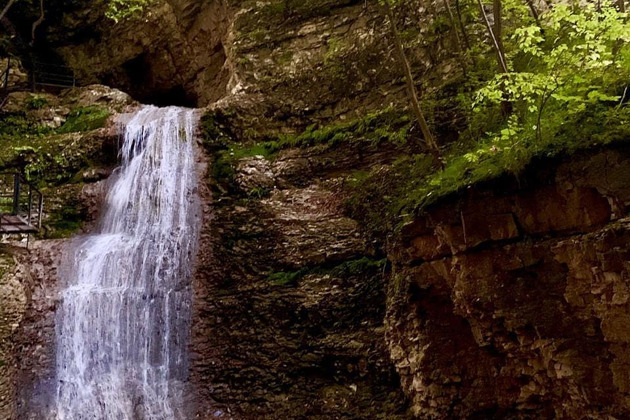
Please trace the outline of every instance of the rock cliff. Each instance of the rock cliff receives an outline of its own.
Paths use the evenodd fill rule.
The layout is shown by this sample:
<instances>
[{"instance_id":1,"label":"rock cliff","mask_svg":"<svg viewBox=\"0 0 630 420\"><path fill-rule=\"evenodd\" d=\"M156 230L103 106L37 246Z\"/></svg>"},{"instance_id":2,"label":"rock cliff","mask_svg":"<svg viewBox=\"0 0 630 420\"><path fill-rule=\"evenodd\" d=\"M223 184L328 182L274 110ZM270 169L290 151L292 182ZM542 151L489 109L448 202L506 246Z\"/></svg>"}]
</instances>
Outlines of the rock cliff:
<instances>
[{"instance_id":1,"label":"rock cliff","mask_svg":"<svg viewBox=\"0 0 630 420\"><path fill-rule=\"evenodd\" d=\"M443 202L405 226L400 240L390 247L395 274L389 288L387 322L387 342L415 414L422 418L618 418L628 416L628 377L626 320L628 316L628 216L630 172L628 148L594 151L557 162L539 162L517 182L513 179L472 188L463 195Z\"/></svg>"}]
</instances>

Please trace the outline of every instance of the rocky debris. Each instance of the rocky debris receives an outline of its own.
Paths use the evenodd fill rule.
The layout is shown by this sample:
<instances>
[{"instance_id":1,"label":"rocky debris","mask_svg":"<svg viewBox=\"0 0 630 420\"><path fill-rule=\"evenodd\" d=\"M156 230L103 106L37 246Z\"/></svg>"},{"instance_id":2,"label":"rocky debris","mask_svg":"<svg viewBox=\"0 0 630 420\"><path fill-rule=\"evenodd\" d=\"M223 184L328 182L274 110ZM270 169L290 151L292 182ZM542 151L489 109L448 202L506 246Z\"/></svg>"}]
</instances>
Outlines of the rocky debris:
<instances>
[{"instance_id":1,"label":"rocky debris","mask_svg":"<svg viewBox=\"0 0 630 420\"><path fill-rule=\"evenodd\" d=\"M630 219L618 212L628 204L629 150L621 149L574 157L571 161L553 165L552 173L526 174L521 180L528 188L487 186L471 190L452 202L438 204L404 228L400 241L391 247L390 257L396 266L396 276L390 284L387 323L387 341L406 393L410 396L414 413L421 418L469 418L477 416L488 418L623 418L630 414L627 379L630 375L625 355L630 339L624 330L630 311L628 303L628 240L630 236Z\"/></svg>"}]
</instances>

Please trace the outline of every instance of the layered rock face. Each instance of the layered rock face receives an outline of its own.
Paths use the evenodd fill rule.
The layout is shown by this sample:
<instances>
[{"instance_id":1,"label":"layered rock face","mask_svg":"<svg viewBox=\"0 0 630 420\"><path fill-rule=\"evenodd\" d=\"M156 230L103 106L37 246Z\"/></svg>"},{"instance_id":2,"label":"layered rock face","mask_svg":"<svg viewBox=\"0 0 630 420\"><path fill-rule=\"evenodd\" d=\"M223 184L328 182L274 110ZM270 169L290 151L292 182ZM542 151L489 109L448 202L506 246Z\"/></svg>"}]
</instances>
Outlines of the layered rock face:
<instances>
[{"instance_id":1,"label":"layered rock face","mask_svg":"<svg viewBox=\"0 0 630 420\"><path fill-rule=\"evenodd\" d=\"M326 119L357 114L368 109L396 103L405 97L404 88L377 4L358 0L300 0L263 2L252 0L154 0L144 14L116 23L105 17L106 3L100 0L96 2L75 2L72 7L60 6L59 18L48 20L45 41L75 70L80 84L101 83L124 90L140 101L166 105L208 106L219 99L242 94L249 94L251 102L264 103L263 113L285 122L297 119ZM451 38L431 39L408 54L419 76L430 85L440 84L458 71ZM426 10L411 8L404 13L411 19L431 20Z\"/></svg>"},{"instance_id":2,"label":"layered rock face","mask_svg":"<svg viewBox=\"0 0 630 420\"><path fill-rule=\"evenodd\" d=\"M384 341L385 292L387 279L385 261L379 261L357 222L343 215L342 197L339 193L340 167L330 160L331 152L290 150L271 162L258 156L241 160L234 178L241 192L268 190L259 197L215 193L212 204L207 200L195 285L195 311L192 344L192 379L199 393L199 416L206 419L213 415L244 419L337 418L359 419L368 418L407 419L406 405ZM373 148L363 155L344 153L349 159L337 164L369 165L377 149Z\"/></svg>"},{"instance_id":3,"label":"layered rock face","mask_svg":"<svg viewBox=\"0 0 630 420\"><path fill-rule=\"evenodd\" d=\"M474 188L460 198L437 205L404 229L403 239L391 249L396 274L390 286L387 320L387 341L406 393L410 396L414 413L421 418L595 418L626 417L629 412L629 381L630 374L628 320L630 316L629 259L630 220L626 215L630 200L630 152L627 148L578 157L548 169L526 175L521 181L522 189L506 179L505 184Z\"/></svg>"}]
</instances>

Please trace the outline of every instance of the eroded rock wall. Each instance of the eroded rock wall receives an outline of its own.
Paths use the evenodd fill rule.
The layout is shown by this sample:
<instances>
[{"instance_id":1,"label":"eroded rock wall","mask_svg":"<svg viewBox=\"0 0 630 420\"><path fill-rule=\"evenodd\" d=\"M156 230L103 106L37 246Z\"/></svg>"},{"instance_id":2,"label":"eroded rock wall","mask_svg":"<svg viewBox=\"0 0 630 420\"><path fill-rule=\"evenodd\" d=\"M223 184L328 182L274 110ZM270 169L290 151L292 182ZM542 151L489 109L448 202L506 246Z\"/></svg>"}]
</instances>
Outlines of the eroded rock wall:
<instances>
[{"instance_id":1,"label":"eroded rock wall","mask_svg":"<svg viewBox=\"0 0 630 420\"><path fill-rule=\"evenodd\" d=\"M344 215L339 186L340 178L349 167L369 165L379 149L374 146L363 155L342 153L347 158L335 163L329 157L341 151L292 150L271 161L260 156L241 160L235 173L236 191L228 194L215 190L211 201L207 184L201 187L206 204L195 283L195 308L192 343L192 379L199 393L199 416L204 419L214 415L242 419L342 418L347 419L381 418L407 419L406 405L384 341L385 292L387 279L386 262L378 257L357 222ZM269 188L262 196L246 195L257 187Z\"/></svg>"},{"instance_id":2,"label":"eroded rock wall","mask_svg":"<svg viewBox=\"0 0 630 420\"><path fill-rule=\"evenodd\" d=\"M544 162L516 182L505 179L498 184L473 187L459 198L441 203L405 227L402 240L390 248L396 274L390 286L387 320L387 341L406 393L410 396L414 413L421 418L616 418L628 417L630 406L628 379L630 375L628 320L630 316L629 261L630 218L626 217L630 198L630 150L626 148L581 155L564 162Z\"/></svg>"},{"instance_id":3,"label":"eroded rock wall","mask_svg":"<svg viewBox=\"0 0 630 420\"><path fill-rule=\"evenodd\" d=\"M16 390L14 385L16 376L16 358L15 333L24 315L26 308L26 295L24 283L27 272L23 266L15 264L17 261L9 248L5 247L0 251L0 418L9 420L16 419Z\"/></svg>"},{"instance_id":4,"label":"eroded rock wall","mask_svg":"<svg viewBox=\"0 0 630 420\"><path fill-rule=\"evenodd\" d=\"M102 83L122 89L144 103L155 103L161 105L206 105L226 95L229 76L224 45L233 12L224 0L203 1L199 0L159 0L152 3L149 10L141 17L136 17L116 23L105 17L105 5L101 2L91 3L64 14L58 24L53 23L46 37L54 48L75 71L81 84Z\"/></svg>"}]
</instances>

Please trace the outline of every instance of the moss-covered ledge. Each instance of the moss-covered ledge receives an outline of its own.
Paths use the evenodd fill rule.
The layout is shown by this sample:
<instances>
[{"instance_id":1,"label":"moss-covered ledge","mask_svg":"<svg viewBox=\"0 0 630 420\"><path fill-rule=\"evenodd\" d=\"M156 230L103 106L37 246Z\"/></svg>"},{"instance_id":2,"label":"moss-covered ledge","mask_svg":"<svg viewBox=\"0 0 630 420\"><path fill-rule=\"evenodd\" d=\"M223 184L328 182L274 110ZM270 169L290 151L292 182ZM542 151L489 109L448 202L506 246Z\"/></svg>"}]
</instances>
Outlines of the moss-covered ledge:
<instances>
[{"instance_id":1,"label":"moss-covered ledge","mask_svg":"<svg viewBox=\"0 0 630 420\"><path fill-rule=\"evenodd\" d=\"M43 238L59 238L75 234L90 216L89 204L84 201L82 195L86 185L96 182L106 177L117 163L117 136L113 121L114 116L136 105L129 96L117 90L98 85L67 90L58 95L24 92L14 92L9 96L0 125L0 140L4 145L0 150L0 171L19 171L41 190L45 197L45 211L43 229L39 235Z\"/></svg>"}]
</instances>

